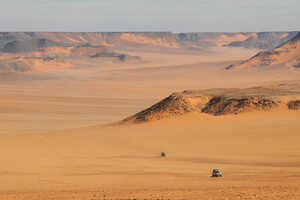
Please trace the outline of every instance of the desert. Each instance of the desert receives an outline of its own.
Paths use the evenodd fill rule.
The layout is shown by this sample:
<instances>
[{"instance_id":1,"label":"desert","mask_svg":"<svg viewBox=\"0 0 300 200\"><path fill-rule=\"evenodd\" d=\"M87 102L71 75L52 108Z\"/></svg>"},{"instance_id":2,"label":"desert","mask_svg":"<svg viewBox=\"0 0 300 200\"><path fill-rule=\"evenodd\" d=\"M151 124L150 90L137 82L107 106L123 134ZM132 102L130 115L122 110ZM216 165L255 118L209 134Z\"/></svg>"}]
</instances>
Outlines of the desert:
<instances>
[{"instance_id":1,"label":"desert","mask_svg":"<svg viewBox=\"0 0 300 200\"><path fill-rule=\"evenodd\" d=\"M0 74L0 117L1 121L0 130L0 199L8 200L31 199L71 199L90 200L117 199L121 200L222 199L270 199L275 200L300 198L300 125L299 121L300 107L300 70L293 66L299 58L297 32L261 33L192 33L188 34L158 33L127 33L1 33ZM272 54L272 59L281 61L265 67L256 60L262 52L280 51L285 55ZM212 178L210 174L214 168L220 169L224 177Z\"/></svg>"},{"instance_id":2,"label":"desert","mask_svg":"<svg viewBox=\"0 0 300 200\"><path fill-rule=\"evenodd\" d=\"M191 0L186 1L160 0L0 0L0 200L300 200L300 0Z\"/></svg>"}]
</instances>

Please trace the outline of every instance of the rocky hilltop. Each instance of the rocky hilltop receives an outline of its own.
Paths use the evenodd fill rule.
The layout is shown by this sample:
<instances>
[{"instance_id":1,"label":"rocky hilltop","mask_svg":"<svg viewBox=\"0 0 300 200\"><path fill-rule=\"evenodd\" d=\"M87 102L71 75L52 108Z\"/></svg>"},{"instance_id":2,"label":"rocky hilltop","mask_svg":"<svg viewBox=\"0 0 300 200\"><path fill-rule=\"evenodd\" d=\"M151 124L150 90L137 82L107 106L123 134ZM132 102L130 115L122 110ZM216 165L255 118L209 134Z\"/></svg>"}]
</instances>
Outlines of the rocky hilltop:
<instances>
[{"instance_id":1,"label":"rocky hilltop","mask_svg":"<svg viewBox=\"0 0 300 200\"><path fill-rule=\"evenodd\" d=\"M262 51L257 54L251 58L240 63L235 65L231 65L225 69L241 69L245 68L262 67L266 68L267 67L274 67L278 66L281 67L296 68L300 68L300 33L297 34L297 35L288 41L273 49L265 51Z\"/></svg>"},{"instance_id":2,"label":"rocky hilltop","mask_svg":"<svg viewBox=\"0 0 300 200\"><path fill-rule=\"evenodd\" d=\"M253 111L266 111L277 108L292 109L290 110L300 109L300 85L295 85L289 86L281 85L274 87L258 87L243 89L214 89L194 91L187 91L172 94L168 97L148 108L138 113L123 120L120 124L133 123L137 123L153 121L183 115L189 113L207 113L205 114L220 116L218 115L236 114Z\"/></svg>"}]
</instances>

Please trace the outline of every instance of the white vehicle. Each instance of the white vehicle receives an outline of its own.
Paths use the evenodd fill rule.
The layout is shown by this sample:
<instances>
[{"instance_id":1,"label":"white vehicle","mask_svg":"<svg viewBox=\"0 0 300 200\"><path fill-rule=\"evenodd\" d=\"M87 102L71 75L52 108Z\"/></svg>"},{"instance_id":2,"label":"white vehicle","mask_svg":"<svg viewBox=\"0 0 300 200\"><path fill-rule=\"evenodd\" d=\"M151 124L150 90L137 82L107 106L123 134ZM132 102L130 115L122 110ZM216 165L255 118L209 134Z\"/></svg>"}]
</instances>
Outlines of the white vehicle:
<instances>
[{"instance_id":1,"label":"white vehicle","mask_svg":"<svg viewBox=\"0 0 300 200\"><path fill-rule=\"evenodd\" d=\"M212 177L222 177L222 174L219 169L213 169L212 173Z\"/></svg>"}]
</instances>

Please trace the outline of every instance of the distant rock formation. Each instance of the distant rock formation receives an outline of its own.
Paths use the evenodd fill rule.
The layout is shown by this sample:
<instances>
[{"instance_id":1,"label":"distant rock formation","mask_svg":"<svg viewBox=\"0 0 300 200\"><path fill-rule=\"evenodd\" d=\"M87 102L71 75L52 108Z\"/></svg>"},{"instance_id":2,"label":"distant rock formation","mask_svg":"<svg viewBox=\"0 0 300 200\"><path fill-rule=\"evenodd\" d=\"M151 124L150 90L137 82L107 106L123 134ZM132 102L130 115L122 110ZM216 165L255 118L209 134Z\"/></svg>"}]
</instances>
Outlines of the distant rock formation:
<instances>
[{"instance_id":1,"label":"distant rock formation","mask_svg":"<svg viewBox=\"0 0 300 200\"><path fill-rule=\"evenodd\" d=\"M72 45L63 43L59 43L46 39L30 39L32 40L13 41L8 43L1 49L2 53L0 57L0 73L27 73L35 71L49 71L57 69L69 68L74 67L72 63L74 59L82 58L89 59L93 58L104 59L115 62L135 62L140 61L140 57L126 54L120 53L115 52L106 47L101 45L83 44Z\"/></svg>"},{"instance_id":2,"label":"distant rock formation","mask_svg":"<svg viewBox=\"0 0 300 200\"><path fill-rule=\"evenodd\" d=\"M247 39L243 41L237 41L231 42L231 43L224 46L227 46L236 47L255 48L260 49L264 49L269 50L267 49L272 49L282 44L287 41L296 36L298 32L288 32L290 33L282 32L262 32L260 33L254 33Z\"/></svg>"},{"instance_id":3,"label":"distant rock formation","mask_svg":"<svg viewBox=\"0 0 300 200\"><path fill-rule=\"evenodd\" d=\"M196 50L202 50L212 46L224 47L222 46L242 46L246 48L268 48L283 42L297 32L275 33L181 33L177 34L169 32L122 32L88 33L46 32L15 32L17 33L0 32L0 50L1 54L0 65L0 72L28 72L34 70L49 70L58 66L66 68L71 67L73 59L81 57L107 60L114 62L138 62L143 59L137 56L123 53L124 51L132 49L152 50L171 49ZM292 60L292 64L294 68L300 68L300 60L296 55L298 48L294 51L292 46L289 51L295 52L288 55L285 48L278 53L279 48L273 51L259 53L255 59L249 59L252 64L264 65L281 64L278 60L282 60L285 62ZM276 59L279 54L284 58ZM233 65L227 69L235 68ZM249 65L247 60L244 65ZM238 42L244 45L237 45Z\"/></svg>"},{"instance_id":4,"label":"distant rock formation","mask_svg":"<svg viewBox=\"0 0 300 200\"><path fill-rule=\"evenodd\" d=\"M300 66L300 33L298 33L295 37L277 47L277 48L265 51L260 52L251 58L240 63L233 65L231 65L226 68L227 70L232 69L240 69L258 67L265 67L263 68L277 66L292 68L299 68Z\"/></svg>"},{"instance_id":5,"label":"distant rock formation","mask_svg":"<svg viewBox=\"0 0 300 200\"><path fill-rule=\"evenodd\" d=\"M25 33L19 32L21 33L0 33L0 46L1 48L8 43L16 41L26 41L30 47L30 40L38 40L42 38L61 44L71 45L74 46L78 45L91 44L95 46L99 45L109 47L123 47L130 46L134 47L143 46L153 46L171 48L176 48L180 47L179 41L175 34L167 32L157 32L153 33L149 32L136 32L138 33L132 32L105 32L101 33L89 32L84 33L62 32L43 32Z\"/></svg>"},{"instance_id":6,"label":"distant rock formation","mask_svg":"<svg viewBox=\"0 0 300 200\"><path fill-rule=\"evenodd\" d=\"M37 51L41 51L46 48L48 47L55 46L62 46L62 44L43 38L39 39L23 40L17 40L9 42L6 44L4 46L1 50L2 52L11 53L31 52Z\"/></svg>"},{"instance_id":7,"label":"distant rock formation","mask_svg":"<svg viewBox=\"0 0 300 200\"><path fill-rule=\"evenodd\" d=\"M184 33L158 32L97 32L76 33L60 32L54 32L50 33L44 32L24 32L12 33L2 32L0 35L0 48L8 49L8 51L13 51L14 47L15 46L25 50L31 49L38 44L40 39L45 40L48 45L52 43L70 45L74 46L79 45L90 44L95 46L118 47L143 47L147 46L149 47L172 48L200 48L212 46L226 46L251 48L268 49L274 48L279 45L288 40L297 34L297 32L287 32L253 33L218 33L208 32ZM8 48L12 45L12 49ZM30 46L25 48L26 45ZM9 45L5 48L3 47Z\"/></svg>"},{"instance_id":8,"label":"distant rock formation","mask_svg":"<svg viewBox=\"0 0 300 200\"><path fill-rule=\"evenodd\" d=\"M267 49L272 49L294 37L298 32L262 32L254 33L248 33L182 33L176 34L181 43L192 45L197 45L206 47L213 46L219 46L240 47L248 48Z\"/></svg>"}]
</instances>

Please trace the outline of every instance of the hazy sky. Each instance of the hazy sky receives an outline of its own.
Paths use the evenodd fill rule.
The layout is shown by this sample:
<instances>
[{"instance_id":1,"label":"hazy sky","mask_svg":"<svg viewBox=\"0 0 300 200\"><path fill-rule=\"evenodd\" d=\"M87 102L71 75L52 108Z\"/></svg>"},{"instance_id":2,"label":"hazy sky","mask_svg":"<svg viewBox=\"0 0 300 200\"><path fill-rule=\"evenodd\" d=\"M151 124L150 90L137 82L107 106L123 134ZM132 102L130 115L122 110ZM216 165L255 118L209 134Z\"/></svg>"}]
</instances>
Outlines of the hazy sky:
<instances>
[{"instance_id":1,"label":"hazy sky","mask_svg":"<svg viewBox=\"0 0 300 200\"><path fill-rule=\"evenodd\" d=\"M109 31L163 31L182 32L233 31L277 31L300 30L300 0L0 0L0 31Z\"/></svg>"}]
</instances>

